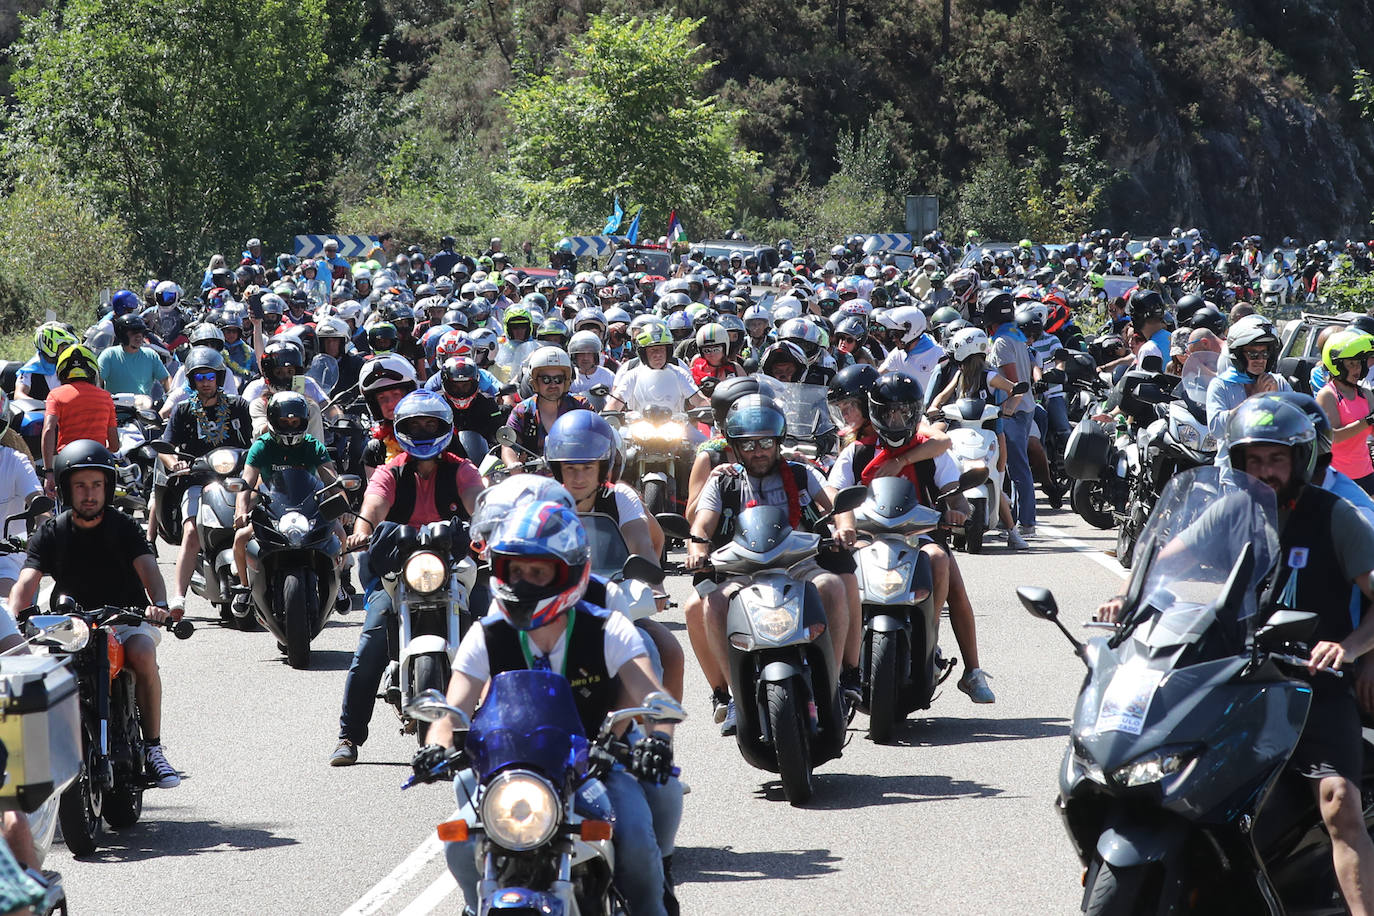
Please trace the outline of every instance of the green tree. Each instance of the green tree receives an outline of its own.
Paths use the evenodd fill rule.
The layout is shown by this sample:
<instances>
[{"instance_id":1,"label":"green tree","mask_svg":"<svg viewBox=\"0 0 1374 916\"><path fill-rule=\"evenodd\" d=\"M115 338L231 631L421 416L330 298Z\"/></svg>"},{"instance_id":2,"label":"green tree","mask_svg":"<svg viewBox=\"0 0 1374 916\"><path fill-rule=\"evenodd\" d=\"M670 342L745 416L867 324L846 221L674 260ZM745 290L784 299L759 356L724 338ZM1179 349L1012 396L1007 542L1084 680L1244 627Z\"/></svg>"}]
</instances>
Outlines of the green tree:
<instances>
[{"instance_id":1,"label":"green tree","mask_svg":"<svg viewBox=\"0 0 1374 916\"><path fill-rule=\"evenodd\" d=\"M675 206L685 222L702 215L718 221L733 211L757 164L757 157L736 145L736 127L740 114L702 91L703 82L715 64L691 38L702 20L682 20L665 14L641 19L590 17L586 32L572 39L560 64L545 75L529 77L504 97L512 126L510 148L512 166L533 211L561 215L569 224L591 227L606 215L613 194L618 194L630 213L641 204L647 207L648 218L663 220Z\"/></svg>"},{"instance_id":2,"label":"green tree","mask_svg":"<svg viewBox=\"0 0 1374 916\"><path fill-rule=\"evenodd\" d=\"M891 136L885 126L872 121L862 131L840 135L836 153L837 170L824 185L819 187L804 182L786 199L786 207L801 236L809 243L820 246L855 232L867 233L892 230L901 220L901 198L898 193L898 177L894 168Z\"/></svg>"},{"instance_id":3,"label":"green tree","mask_svg":"<svg viewBox=\"0 0 1374 916\"><path fill-rule=\"evenodd\" d=\"M286 246L291 233L328 217L328 203L323 194L329 137L330 47L341 47L358 18L359 0L261 0L250 5L233 0L72 0L29 20L14 51L18 64L14 77L17 107L7 138L11 155L34 149L51 158L62 174L130 228L137 255L158 273L189 272L217 247L232 256L248 235L261 235L269 245Z\"/></svg>"}]
</instances>

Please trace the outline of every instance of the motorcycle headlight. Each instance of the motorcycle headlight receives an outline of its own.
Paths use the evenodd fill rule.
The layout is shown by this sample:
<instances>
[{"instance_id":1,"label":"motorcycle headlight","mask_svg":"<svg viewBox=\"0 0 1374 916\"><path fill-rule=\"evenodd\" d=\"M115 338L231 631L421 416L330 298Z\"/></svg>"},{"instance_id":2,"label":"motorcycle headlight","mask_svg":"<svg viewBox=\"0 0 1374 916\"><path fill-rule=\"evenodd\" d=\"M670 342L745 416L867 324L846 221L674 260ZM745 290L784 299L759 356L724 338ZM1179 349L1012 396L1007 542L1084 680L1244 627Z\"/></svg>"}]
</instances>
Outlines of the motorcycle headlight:
<instances>
[{"instance_id":1,"label":"motorcycle headlight","mask_svg":"<svg viewBox=\"0 0 1374 916\"><path fill-rule=\"evenodd\" d=\"M279 522L278 528L291 546L298 546L303 543L311 528L309 520L300 512L291 511L284 513Z\"/></svg>"},{"instance_id":2,"label":"motorcycle headlight","mask_svg":"<svg viewBox=\"0 0 1374 916\"><path fill-rule=\"evenodd\" d=\"M227 475L233 473L237 466L237 458L233 451L226 449L218 449L211 452L207 457L207 463L216 474Z\"/></svg>"},{"instance_id":3,"label":"motorcycle headlight","mask_svg":"<svg viewBox=\"0 0 1374 916\"><path fill-rule=\"evenodd\" d=\"M782 639L792 634L797 628L800 617L800 603L796 601L787 601L775 607L757 608L752 615L752 622L757 635L774 641Z\"/></svg>"},{"instance_id":4,"label":"motorcycle headlight","mask_svg":"<svg viewBox=\"0 0 1374 916\"><path fill-rule=\"evenodd\" d=\"M404 564L404 577L407 587L418 593L431 593L441 588L445 584L447 570L445 564L436 554L429 552L419 552L412 555Z\"/></svg>"},{"instance_id":5,"label":"motorcycle headlight","mask_svg":"<svg viewBox=\"0 0 1374 916\"><path fill-rule=\"evenodd\" d=\"M561 815L558 797L553 789L546 781L527 771L513 770L498 775L487 787L480 806L482 825L488 837L500 847L517 852L535 848L547 842L557 830Z\"/></svg>"},{"instance_id":6,"label":"motorcycle headlight","mask_svg":"<svg viewBox=\"0 0 1374 916\"><path fill-rule=\"evenodd\" d=\"M1216 452L1220 446L1220 440L1209 433L1203 436L1199 450L1205 452Z\"/></svg>"},{"instance_id":7,"label":"motorcycle headlight","mask_svg":"<svg viewBox=\"0 0 1374 916\"><path fill-rule=\"evenodd\" d=\"M1196 450L1199 448L1202 437L1197 428L1187 423L1179 422L1174 424L1176 437L1183 446Z\"/></svg>"},{"instance_id":8,"label":"motorcycle headlight","mask_svg":"<svg viewBox=\"0 0 1374 916\"><path fill-rule=\"evenodd\" d=\"M640 420L629 425L629 433L632 438L643 441L652 438L656 437L656 427L651 423L644 420Z\"/></svg>"},{"instance_id":9,"label":"motorcycle headlight","mask_svg":"<svg viewBox=\"0 0 1374 916\"><path fill-rule=\"evenodd\" d=\"M1197 756L1197 750L1192 748L1182 749L1158 749L1112 771L1112 779L1123 787L1130 788L1157 783L1184 770Z\"/></svg>"},{"instance_id":10,"label":"motorcycle headlight","mask_svg":"<svg viewBox=\"0 0 1374 916\"><path fill-rule=\"evenodd\" d=\"M676 422L667 422L657 428L657 437L666 442L681 442L685 440L685 430L683 424Z\"/></svg>"}]
</instances>

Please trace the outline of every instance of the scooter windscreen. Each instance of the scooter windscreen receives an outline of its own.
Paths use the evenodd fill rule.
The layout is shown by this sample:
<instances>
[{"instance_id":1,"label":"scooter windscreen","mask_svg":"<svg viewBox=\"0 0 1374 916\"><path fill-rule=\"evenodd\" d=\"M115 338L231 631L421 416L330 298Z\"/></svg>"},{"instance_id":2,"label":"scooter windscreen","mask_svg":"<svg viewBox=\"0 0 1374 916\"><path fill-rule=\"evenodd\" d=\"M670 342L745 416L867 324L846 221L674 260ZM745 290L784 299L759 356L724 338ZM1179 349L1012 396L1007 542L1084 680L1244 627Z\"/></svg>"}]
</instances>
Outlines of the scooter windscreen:
<instances>
[{"instance_id":1,"label":"scooter windscreen","mask_svg":"<svg viewBox=\"0 0 1374 916\"><path fill-rule=\"evenodd\" d=\"M591 550L592 573L608 579L618 578L629 556L629 552L622 535L614 519L607 515L598 513L578 513L586 532Z\"/></svg>"},{"instance_id":2,"label":"scooter windscreen","mask_svg":"<svg viewBox=\"0 0 1374 916\"><path fill-rule=\"evenodd\" d=\"M717 567L726 571L736 567L786 567L816 553L819 539L817 535L794 530L790 525L787 508L778 506L755 506L744 510L739 514L737 531L732 541L715 552L711 557Z\"/></svg>"},{"instance_id":3,"label":"scooter windscreen","mask_svg":"<svg viewBox=\"0 0 1374 916\"><path fill-rule=\"evenodd\" d=\"M855 512L855 524L859 530L873 532L893 532L905 535L924 533L934 529L940 522L941 514L936 510L921 503L915 485L905 477L880 477L872 481L868 498Z\"/></svg>"},{"instance_id":4,"label":"scooter windscreen","mask_svg":"<svg viewBox=\"0 0 1374 916\"><path fill-rule=\"evenodd\" d=\"M1131 620L1142 620L1136 639L1156 649L1192 643L1218 621L1228 633L1229 651L1240 652L1244 647L1245 627L1228 626L1255 615L1257 589L1278 556L1276 497L1272 489L1257 479L1238 471L1208 465L1181 473L1169 481L1138 542L1136 557L1138 563L1127 591L1136 606L1127 608ZM1239 562L1247 548L1254 550L1249 572L1228 588L1234 569L1245 570ZM1152 615L1147 622L1138 615Z\"/></svg>"}]
</instances>

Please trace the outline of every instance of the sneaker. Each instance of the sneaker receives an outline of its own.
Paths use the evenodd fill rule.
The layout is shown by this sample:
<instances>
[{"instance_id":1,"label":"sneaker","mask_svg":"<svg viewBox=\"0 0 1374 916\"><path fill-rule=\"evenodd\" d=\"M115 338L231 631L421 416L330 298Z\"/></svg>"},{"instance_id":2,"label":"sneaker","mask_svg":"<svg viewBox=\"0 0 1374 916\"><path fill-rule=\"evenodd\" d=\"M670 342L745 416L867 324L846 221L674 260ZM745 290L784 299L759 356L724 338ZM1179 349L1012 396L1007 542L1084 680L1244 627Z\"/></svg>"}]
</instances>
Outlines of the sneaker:
<instances>
[{"instance_id":1,"label":"sneaker","mask_svg":"<svg viewBox=\"0 0 1374 916\"><path fill-rule=\"evenodd\" d=\"M336 748L329 759L329 765L337 767L350 766L356 763L358 758L358 753L356 745L348 739L340 739Z\"/></svg>"},{"instance_id":2,"label":"sneaker","mask_svg":"<svg viewBox=\"0 0 1374 916\"><path fill-rule=\"evenodd\" d=\"M1023 550L1028 549L1029 544L1021 535L1014 531L1007 531L1007 543L1009 548L1013 550Z\"/></svg>"},{"instance_id":3,"label":"sneaker","mask_svg":"<svg viewBox=\"0 0 1374 916\"><path fill-rule=\"evenodd\" d=\"M1023 538L1036 538L1036 529L1034 525L1018 525L1018 534Z\"/></svg>"},{"instance_id":4,"label":"sneaker","mask_svg":"<svg viewBox=\"0 0 1374 916\"><path fill-rule=\"evenodd\" d=\"M165 753L161 745L155 745L147 748L145 754L146 772L155 782L157 788L170 788L178 786L181 781L181 776L170 764L165 757Z\"/></svg>"},{"instance_id":5,"label":"sneaker","mask_svg":"<svg viewBox=\"0 0 1374 916\"><path fill-rule=\"evenodd\" d=\"M232 587L231 612L239 618L247 618L251 613L251 591L247 586L237 585Z\"/></svg>"},{"instance_id":6,"label":"sneaker","mask_svg":"<svg viewBox=\"0 0 1374 916\"><path fill-rule=\"evenodd\" d=\"M184 611L186 599L184 595L176 595L171 598L168 604L169 611Z\"/></svg>"},{"instance_id":7,"label":"sneaker","mask_svg":"<svg viewBox=\"0 0 1374 916\"><path fill-rule=\"evenodd\" d=\"M1053 482L1045 491L1049 507L1054 510L1058 510L1062 508L1065 490Z\"/></svg>"},{"instance_id":8,"label":"sneaker","mask_svg":"<svg viewBox=\"0 0 1374 916\"><path fill-rule=\"evenodd\" d=\"M721 723L720 732L722 737L734 736L737 731L737 721L735 701L733 699L728 702L725 714Z\"/></svg>"},{"instance_id":9,"label":"sneaker","mask_svg":"<svg viewBox=\"0 0 1374 916\"><path fill-rule=\"evenodd\" d=\"M713 690L711 698L714 723L719 725L725 721L730 701L730 696L727 690L719 689L721 690Z\"/></svg>"},{"instance_id":10,"label":"sneaker","mask_svg":"<svg viewBox=\"0 0 1374 916\"><path fill-rule=\"evenodd\" d=\"M975 668L965 672L957 684L959 690L968 695L974 703L983 704L990 704L995 702L995 696L987 683L988 675L980 668Z\"/></svg>"}]
</instances>

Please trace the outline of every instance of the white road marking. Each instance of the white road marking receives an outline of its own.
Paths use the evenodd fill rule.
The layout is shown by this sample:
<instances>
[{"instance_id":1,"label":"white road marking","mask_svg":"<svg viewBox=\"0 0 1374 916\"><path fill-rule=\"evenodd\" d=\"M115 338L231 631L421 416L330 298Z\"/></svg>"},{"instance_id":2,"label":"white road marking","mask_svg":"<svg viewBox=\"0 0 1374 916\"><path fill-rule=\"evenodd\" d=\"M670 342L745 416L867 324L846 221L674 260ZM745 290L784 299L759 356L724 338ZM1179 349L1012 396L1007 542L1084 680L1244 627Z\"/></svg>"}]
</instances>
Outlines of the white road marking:
<instances>
[{"instance_id":1,"label":"white road marking","mask_svg":"<svg viewBox=\"0 0 1374 916\"><path fill-rule=\"evenodd\" d=\"M1129 578L1130 573L1113 557L1109 557L1099 548L1072 537L1055 527L1041 524L1037 526L1037 533L1043 533L1052 537L1074 550L1084 554L1110 572L1124 580Z\"/></svg>"},{"instance_id":2,"label":"white road marking","mask_svg":"<svg viewBox=\"0 0 1374 916\"><path fill-rule=\"evenodd\" d=\"M436 835L432 834L404 859L387 875L344 912L341 916L368 916L377 912L412 879L443 851L443 843ZM446 820L457 818L458 813L456 809Z\"/></svg>"},{"instance_id":3,"label":"white road marking","mask_svg":"<svg viewBox=\"0 0 1374 916\"><path fill-rule=\"evenodd\" d=\"M452 893L457 890L456 880L450 872L445 870L443 875L426 888L418 897L401 912L398 916L426 916L433 911Z\"/></svg>"}]
</instances>

